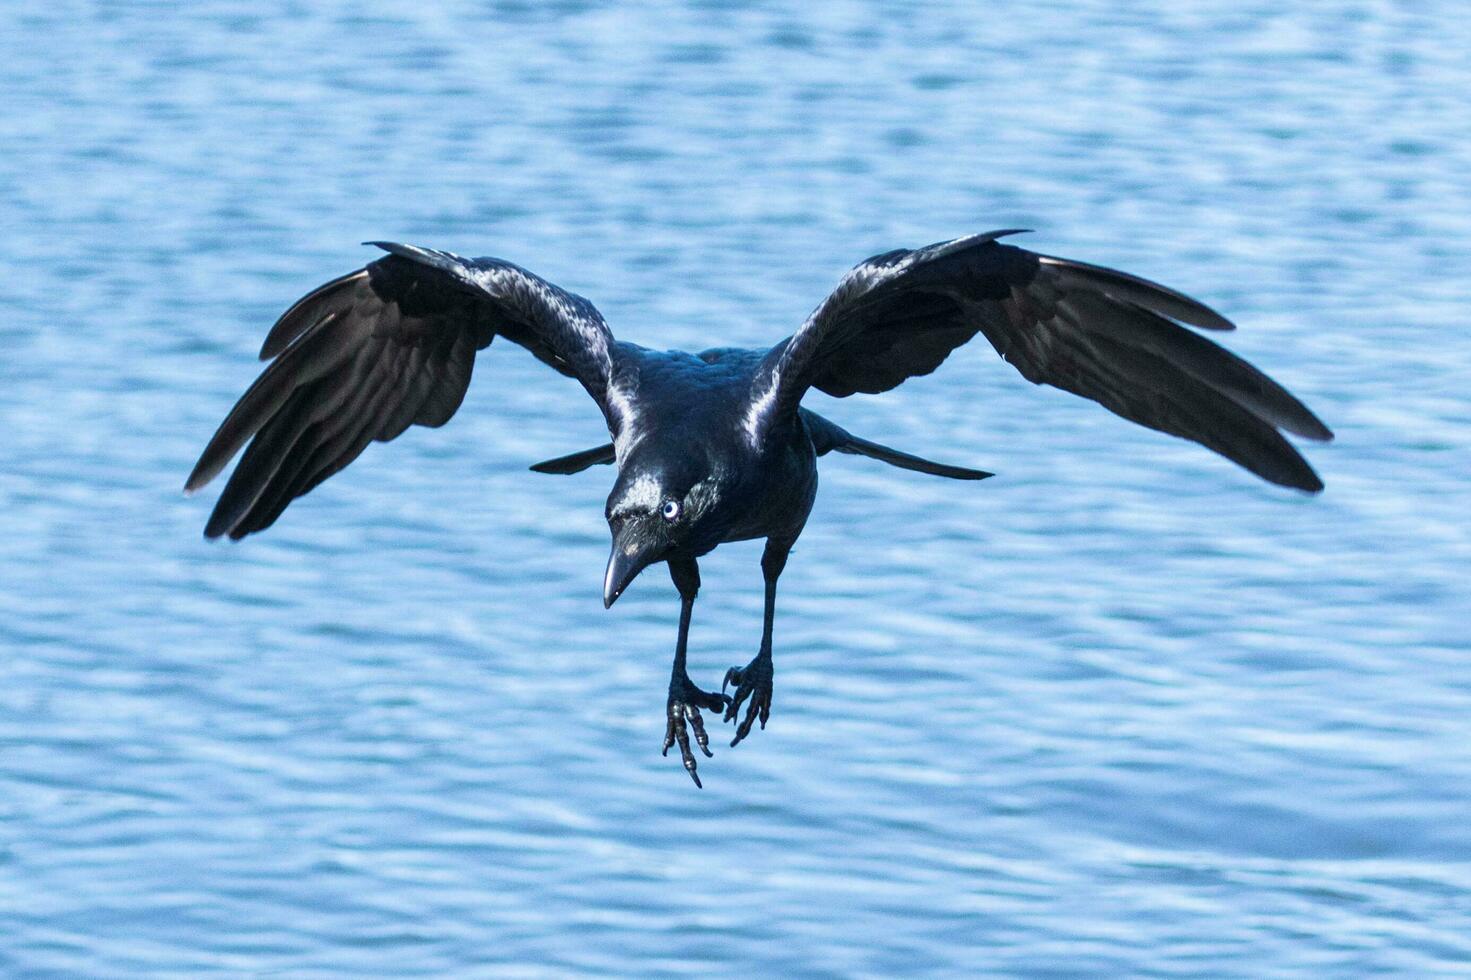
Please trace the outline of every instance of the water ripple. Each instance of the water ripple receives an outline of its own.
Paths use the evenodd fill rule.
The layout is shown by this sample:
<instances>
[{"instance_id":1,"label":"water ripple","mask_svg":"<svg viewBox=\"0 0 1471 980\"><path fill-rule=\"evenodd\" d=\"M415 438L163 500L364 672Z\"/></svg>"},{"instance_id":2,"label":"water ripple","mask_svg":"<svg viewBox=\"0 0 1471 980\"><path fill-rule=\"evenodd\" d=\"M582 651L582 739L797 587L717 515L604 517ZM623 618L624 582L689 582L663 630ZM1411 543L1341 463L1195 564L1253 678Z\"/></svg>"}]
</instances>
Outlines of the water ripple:
<instances>
[{"instance_id":1,"label":"water ripple","mask_svg":"<svg viewBox=\"0 0 1471 980\"><path fill-rule=\"evenodd\" d=\"M1061 4L1000 18L853 0L810 6L455 3L410 9L215 3L18 5L0 31L0 216L8 233L0 391L0 975L391 975L1189 976L1450 975L1471 966L1471 675L1467 675L1471 344L1465 331L1471 154L1464 136L1468 24L1454 7ZM853 260L896 246L1011 224L1039 228L1038 248L1133 269L1199 294L1243 325L1229 342L1300 392L1340 434L1313 455L1329 493L1309 501L1257 484L1220 460L1014 378L985 351L970 350L891 397L816 405L883 442L1001 474L977 488L830 457L816 513L782 582L775 709L769 730L703 764L703 794L657 751L676 607L670 584L651 574L609 615L599 605L607 472L539 479L525 465L603 440L583 395L497 344L454 424L375 448L259 538L234 548L199 540L209 501L177 496L195 453L251 375L262 332L292 297L367 257L354 243L384 236L509 257L594 298L621 335L657 346L769 343L789 331ZM758 550L742 544L710 556L693 635L692 670L707 682L751 656L760 634Z\"/></svg>"}]
</instances>

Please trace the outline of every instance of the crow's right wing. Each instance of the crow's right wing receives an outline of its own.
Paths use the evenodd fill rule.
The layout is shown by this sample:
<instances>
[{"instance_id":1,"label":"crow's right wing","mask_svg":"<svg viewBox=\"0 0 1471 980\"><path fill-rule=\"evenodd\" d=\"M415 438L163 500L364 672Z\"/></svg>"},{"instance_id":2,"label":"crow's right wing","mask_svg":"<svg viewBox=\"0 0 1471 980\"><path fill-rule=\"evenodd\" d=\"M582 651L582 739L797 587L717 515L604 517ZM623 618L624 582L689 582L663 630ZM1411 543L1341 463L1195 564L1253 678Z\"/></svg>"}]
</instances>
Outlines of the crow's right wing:
<instances>
[{"instance_id":1,"label":"crow's right wing","mask_svg":"<svg viewBox=\"0 0 1471 980\"><path fill-rule=\"evenodd\" d=\"M505 261L491 258L467 259L449 253L390 243L374 243L392 254L326 284L292 305L269 333L260 356L272 362L224 419L185 484L190 493L210 482L249 441L206 526L205 536L239 538L272 525L289 503L353 461L372 440L391 441L411 425L441 426L458 410L470 380L476 353L502 334L560 372L576 378L600 406L614 435L623 423L611 388L613 337L593 304Z\"/></svg>"}]
</instances>

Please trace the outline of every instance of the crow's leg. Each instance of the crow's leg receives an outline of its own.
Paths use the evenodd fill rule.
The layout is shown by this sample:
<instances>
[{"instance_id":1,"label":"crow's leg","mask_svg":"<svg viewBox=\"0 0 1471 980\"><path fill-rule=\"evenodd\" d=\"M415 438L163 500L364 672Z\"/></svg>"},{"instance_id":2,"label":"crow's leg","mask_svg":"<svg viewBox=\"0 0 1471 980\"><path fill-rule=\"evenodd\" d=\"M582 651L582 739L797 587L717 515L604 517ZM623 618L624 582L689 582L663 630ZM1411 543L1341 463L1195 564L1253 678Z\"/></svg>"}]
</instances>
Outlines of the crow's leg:
<instances>
[{"instance_id":1,"label":"crow's leg","mask_svg":"<svg viewBox=\"0 0 1471 980\"><path fill-rule=\"evenodd\" d=\"M693 558L668 560L671 577L681 597L681 610L677 642L667 702L667 724L663 748L664 756L677 741L684 765L697 787L703 787L697 772L696 759L691 749L686 723L693 729L696 742L707 757L711 756L700 708L720 713L729 699L724 696L702 691L689 680L686 668L686 650L693 605L700 583L697 563Z\"/></svg>"},{"instance_id":2,"label":"crow's leg","mask_svg":"<svg viewBox=\"0 0 1471 980\"><path fill-rule=\"evenodd\" d=\"M758 717L763 731L770 714L773 684L772 640L777 580L785 566L792 542L777 542L769 538L761 562L765 585L764 619L762 639L759 653L743 668L732 667L727 671L722 687L722 694L727 685L735 684L734 697L726 708L724 718L727 722L735 720L743 703L749 698L749 707L744 720L738 725L732 747L749 735L753 723Z\"/></svg>"}]
</instances>

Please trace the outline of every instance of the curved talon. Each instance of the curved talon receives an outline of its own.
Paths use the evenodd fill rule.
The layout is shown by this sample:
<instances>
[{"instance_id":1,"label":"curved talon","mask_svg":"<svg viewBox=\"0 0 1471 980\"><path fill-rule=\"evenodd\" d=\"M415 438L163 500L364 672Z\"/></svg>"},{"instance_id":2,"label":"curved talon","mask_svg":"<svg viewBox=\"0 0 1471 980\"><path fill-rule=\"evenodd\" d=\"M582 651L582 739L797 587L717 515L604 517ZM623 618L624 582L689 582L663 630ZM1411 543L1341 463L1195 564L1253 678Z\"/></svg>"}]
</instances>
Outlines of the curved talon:
<instances>
[{"instance_id":1,"label":"curved talon","mask_svg":"<svg viewBox=\"0 0 1471 980\"><path fill-rule=\"evenodd\" d=\"M667 724L662 750L664 757L674 744L678 744L684 766L697 787L704 788L697 772L697 760L691 748L688 728L693 728L695 743L707 757L713 757L700 709L721 711L729 699L723 693L719 695L706 693L689 684L682 689L672 691L666 708Z\"/></svg>"},{"instance_id":2,"label":"curved talon","mask_svg":"<svg viewBox=\"0 0 1471 980\"><path fill-rule=\"evenodd\" d=\"M732 748L749 735L754 722L759 721L763 730L769 717L772 697L772 668L769 654L759 654L744 668L731 667L727 672L722 687L722 694L727 684L736 683L735 695L726 706L723 721L730 722L736 719L743 704L749 699L747 714L737 727L735 738L731 742Z\"/></svg>"}]
</instances>

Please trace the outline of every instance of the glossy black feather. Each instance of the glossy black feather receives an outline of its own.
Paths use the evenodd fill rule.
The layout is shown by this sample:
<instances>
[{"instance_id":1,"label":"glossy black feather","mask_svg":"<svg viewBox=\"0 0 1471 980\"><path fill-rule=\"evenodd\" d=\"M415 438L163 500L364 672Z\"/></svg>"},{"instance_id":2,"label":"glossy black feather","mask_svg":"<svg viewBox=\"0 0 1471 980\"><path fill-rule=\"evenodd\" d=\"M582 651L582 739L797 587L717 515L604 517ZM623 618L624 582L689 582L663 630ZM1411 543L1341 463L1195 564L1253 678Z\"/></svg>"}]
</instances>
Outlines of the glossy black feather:
<instances>
[{"instance_id":1,"label":"glossy black feather","mask_svg":"<svg viewBox=\"0 0 1471 980\"><path fill-rule=\"evenodd\" d=\"M771 352L755 396L775 416L790 411L810 386L836 396L881 392L936 369L953 351L980 333L1029 381L1056 386L1095 401L1134 422L1200 443L1270 481L1310 491L1321 490L1321 481L1277 429L1312 439L1331 440L1330 430L1296 398L1256 368L1176 321L1216 330L1233 329L1223 316L1181 293L1126 273L1036 253L999 243L999 231L916 250L885 253L855 267L794 336Z\"/></svg>"},{"instance_id":2,"label":"glossy black feather","mask_svg":"<svg viewBox=\"0 0 1471 980\"><path fill-rule=\"evenodd\" d=\"M903 469L959 480L980 480L995 475L989 472L935 462L857 437L817 413L802 408L801 415L817 455L822 456L833 451L872 458Z\"/></svg>"},{"instance_id":3,"label":"glossy black feather","mask_svg":"<svg viewBox=\"0 0 1471 980\"><path fill-rule=\"evenodd\" d=\"M530 469L535 472L562 475L569 475L577 473L596 465L605 465L614 463L616 459L614 443L608 443L591 449L543 461L532 465Z\"/></svg>"},{"instance_id":4,"label":"glossy black feather","mask_svg":"<svg viewBox=\"0 0 1471 980\"><path fill-rule=\"evenodd\" d=\"M448 421L461 404L472 375L475 355L501 333L579 380L597 398L607 390L612 336L592 305L512 265L495 259L470 260L408 246L384 245L393 254L317 288L292 306L270 331L261 353L272 362L241 398L206 447L185 485L190 493L211 481L243 447L247 447L206 525L206 535L240 537L271 525L289 503L356 459L372 440L391 441L412 425L439 426Z\"/></svg>"}]
</instances>

